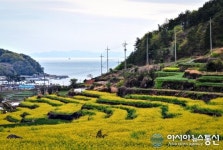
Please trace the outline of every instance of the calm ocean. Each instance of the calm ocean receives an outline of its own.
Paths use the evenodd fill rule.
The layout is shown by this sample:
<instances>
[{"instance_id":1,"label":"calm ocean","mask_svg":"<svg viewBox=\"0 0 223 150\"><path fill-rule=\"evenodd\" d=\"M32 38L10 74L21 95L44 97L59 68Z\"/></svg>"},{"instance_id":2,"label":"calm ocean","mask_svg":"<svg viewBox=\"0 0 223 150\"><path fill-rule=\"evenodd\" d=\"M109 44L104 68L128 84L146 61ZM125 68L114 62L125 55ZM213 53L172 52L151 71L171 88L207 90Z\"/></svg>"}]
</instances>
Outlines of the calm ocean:
<instances>
[{"instance_id":1,"label":"calm ocean","mask_svg":"<svg viewBox=\"0 0 223 150\"><path fill-rule=\"evenodd\" d=\"M78 82L82 82L85 79L89 79L89 77L86 77L90 74L94 76L93 77L99 76L101 73L101 63L100 61L92 60L78 60L80 61L74 60L47 60L49 61L45 61L39 62L44 69L44 72L49 74L56 75L68 75L69 77L70 78L58 80L52 79L49 82L49 83L65 85L69 85L70 83L70 79L74 78L78 79ZM109 62L109 68L114 68L118 65L117 61L111 60ZM103 73L106 73L107 69L107 63L105 62L103 62Z\"/></svg>"}]
</instances>

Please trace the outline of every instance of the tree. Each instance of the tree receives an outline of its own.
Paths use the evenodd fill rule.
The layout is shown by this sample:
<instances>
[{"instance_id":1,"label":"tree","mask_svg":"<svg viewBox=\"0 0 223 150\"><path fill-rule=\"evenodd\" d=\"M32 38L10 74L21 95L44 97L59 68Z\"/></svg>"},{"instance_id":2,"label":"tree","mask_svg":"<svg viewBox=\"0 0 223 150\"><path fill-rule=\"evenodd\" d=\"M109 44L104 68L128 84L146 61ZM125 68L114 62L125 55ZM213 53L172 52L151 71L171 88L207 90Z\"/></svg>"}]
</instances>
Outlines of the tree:
<instances>
[{"instance_id":1,"label":"tree","mask_svg":"<svg viewBox=\"0 0 223 150\"><path fill-rule=\"evenodd\" d=\"M2 95L0 93L0 102L1 104L4 99Z\"/></svg>"},{"instance_id":2,"label":"tree","mask_svg":"<svg viewBox=\"0 0 223 150\"><path fill-rule=\"evenodd\" d=\"M77 88L77 79L73 78L75 79L71 79L70 82L70 87L73 88Z\"/></svg>"}]
</instances>

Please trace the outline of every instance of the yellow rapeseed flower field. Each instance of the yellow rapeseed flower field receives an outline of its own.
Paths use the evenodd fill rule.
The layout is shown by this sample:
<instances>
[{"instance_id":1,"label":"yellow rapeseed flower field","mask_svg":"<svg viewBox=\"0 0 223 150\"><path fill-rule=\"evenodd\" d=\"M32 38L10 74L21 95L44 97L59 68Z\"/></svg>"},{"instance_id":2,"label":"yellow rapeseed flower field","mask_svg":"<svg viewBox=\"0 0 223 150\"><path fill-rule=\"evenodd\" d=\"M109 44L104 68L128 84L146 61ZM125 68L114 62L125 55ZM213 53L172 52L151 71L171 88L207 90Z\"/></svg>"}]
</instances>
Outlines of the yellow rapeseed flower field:
<instances>
[{"instance_id":1,"label":"yellow rapeseed flower field","mask_svg":"<svg viewBox=\"0 0 223 150\"><path fill-rule=\"evenodd\" d=\"M155 149L178 150L184 149L191 150L202 150L209 149L218 150L223 149L223 132L222 128L223 122L223 112L222 98L213 99L209 104L199 100L194 100L182 98L178 98L179 101L185 101L186 106L177 104L172 99L177 97L162 97L168 100L164 101L159 97L156 101L139 99L135 98L131 99L123 98L119 97L114 94L92 91L85 91L82 96L69 97L63 97L66 102L59 101L62 97L56 97L56 95L42 97L43 101L39 101L37 97L32 97L25 100L27 107L18 107L15 112L8 112L5 114L0 114L0 149L5 150L85 150L149 150ZM48 119L47 113L54 112L58 114L70 115L74 113L81 113L81 116L68 121L54 121L54 119ZM19 121L17 122L11 122L7 120L7 115ZM13 134L23 138L6 138ZM22 122L22 119L29 120L34 120L34 122ZM36 104L38 107L30 109L31 104ZM97 101L98 99L107 100L108 103L101 103L104 101ZM156 105L142 105L149 102ZM211 111L208 115L202 111ZM220 114L216 116L211 113L215 112ZM109 104L112 101L121 102ZM171 117L164 118L165 114ZM126 117L134 114L134 117ZM98 98L93 97L96 95ZM22 114L26 114L24 117Z\"/></svg>"}]
</instances>

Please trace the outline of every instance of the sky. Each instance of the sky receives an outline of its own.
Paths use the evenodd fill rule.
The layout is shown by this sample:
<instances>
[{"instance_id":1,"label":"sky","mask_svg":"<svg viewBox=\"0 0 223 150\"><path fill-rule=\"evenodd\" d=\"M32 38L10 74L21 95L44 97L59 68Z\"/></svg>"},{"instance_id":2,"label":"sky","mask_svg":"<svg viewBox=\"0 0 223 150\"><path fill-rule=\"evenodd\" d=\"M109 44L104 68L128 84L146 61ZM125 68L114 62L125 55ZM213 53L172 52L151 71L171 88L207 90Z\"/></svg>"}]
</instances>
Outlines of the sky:
<instances>
[{"instance_id":1,"label":"sky","mask_svg":"<svg viewBox=\"0 0 223 150\"><path fill-rule=\"evenodd\" d=\"M178 16L181 12L185 12L187 10L196 10L209 0L0 0L0 48L6 49L14 52L28 54L36 60L54 58L97 58L98 60L101 54L106 57L106 48L109 47L109 57L116 59L124 59L124 49L122 43L127 42L127 54L131 53L134 49L134 44L137 37L141 38L146 33L158 29L158 24L163 24L166 19L172 19Z\"/></svg>"}]
</instances>

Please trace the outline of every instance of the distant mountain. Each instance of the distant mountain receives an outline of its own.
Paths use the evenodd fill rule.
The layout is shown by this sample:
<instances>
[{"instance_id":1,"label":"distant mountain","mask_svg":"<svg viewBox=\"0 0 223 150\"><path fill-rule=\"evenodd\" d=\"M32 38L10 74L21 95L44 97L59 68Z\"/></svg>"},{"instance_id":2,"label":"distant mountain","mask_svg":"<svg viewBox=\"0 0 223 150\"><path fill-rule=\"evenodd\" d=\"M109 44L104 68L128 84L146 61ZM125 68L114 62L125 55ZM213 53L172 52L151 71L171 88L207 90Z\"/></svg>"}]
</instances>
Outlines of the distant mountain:
<instances>
[{"instance_id":1,"label":"distant mountain","mask_svg":"<svg viewBox=\"0 0 223 150\"><path fill-rule=\"evenodd\" d=\"M177 59L186 57L204 55L210 52L210 26L211 28L212 38L212 46L215 48L223 46L223 0L211 0L207 2L200 8L196 11L186 11L179 14L177 18L173 19L167 19L165 23L161 25L158 25L158 30L152 31L147 33L141 38L137 38L135 44L135 51L130 54L127 60L129 67L132 65L144 65L147 63L147 57L148 59L150 64L167 63L175 60L175 44L176 46L176 53ZM117 68L122 69L124 66L124 62ZM147 56L147 48L149 56ZM210 25L210 18L211 20L211 26ZM174 42L176 38L176 43Z\"/></svg>"},{"instance_id":2,"label":"distant mountain","mask_svg":"<svg viewBox=\"0 0 223 150\"><path fill-rule=\"evenodd\" d=\"M0 75L3 76L8 76L25 75L31 75L41 73L43 73L43 70L38 62L37 62L29 56L22 54L15 53L7 50L1 49L0 50Z\"/></svg>"}]
</instances>

